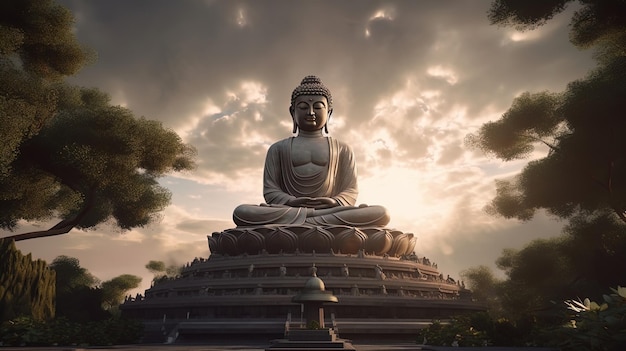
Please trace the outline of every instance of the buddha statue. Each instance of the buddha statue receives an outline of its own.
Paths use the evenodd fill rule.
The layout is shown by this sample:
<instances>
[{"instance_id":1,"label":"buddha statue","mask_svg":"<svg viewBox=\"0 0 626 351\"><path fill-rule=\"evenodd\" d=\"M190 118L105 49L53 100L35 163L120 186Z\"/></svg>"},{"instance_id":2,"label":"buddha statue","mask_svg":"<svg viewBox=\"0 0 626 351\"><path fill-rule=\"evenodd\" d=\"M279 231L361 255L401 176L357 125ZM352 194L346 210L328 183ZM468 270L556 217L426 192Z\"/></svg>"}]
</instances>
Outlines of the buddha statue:
<instances>
[{"instance_id":1,"label":"buddha statue","mask_svg":"<svg viewBox=\"0 0 626 351\"><path fill-rule=\"evenodd\" d=\"M263 184L265 203L258 205L240 205L234 210L233 219L238 227L266 225L297 225L306 224L323 226L328 225L345 225L355 227L373 227L386 225L390 219L386 209L381 206L355 205L358 192L356 163L352 149L346 144L328 136L327 123L332 113L332 95L317 76L307 76L293 92L289 109L293 122L293 133L297 135L276 142L269 148L265 161Z\"/></svg>"}]
</instances>

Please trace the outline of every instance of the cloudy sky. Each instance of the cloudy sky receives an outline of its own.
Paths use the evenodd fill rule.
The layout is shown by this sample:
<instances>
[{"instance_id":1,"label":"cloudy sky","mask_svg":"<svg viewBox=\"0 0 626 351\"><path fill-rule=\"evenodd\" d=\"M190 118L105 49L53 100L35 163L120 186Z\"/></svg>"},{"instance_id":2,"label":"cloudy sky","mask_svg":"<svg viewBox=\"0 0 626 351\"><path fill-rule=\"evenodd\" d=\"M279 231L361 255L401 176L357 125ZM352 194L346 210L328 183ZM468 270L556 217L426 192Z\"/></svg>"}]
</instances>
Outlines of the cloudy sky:
<instances>
[{"instance_id":1,"label":"cloudy sky","mask_svg":"<svg viewBox=\"0 0 626 351\"><path fill-rule=\"evenodd\" d=\"M577 50L567 41L571 8L534 32L521 32L489 25L486 13L491 1L287 1L218 1L120 0L98 1L61 0L76 16L76 33L80 41L97 52L98 59L70 80L82 86L96 87L110 94L113 103L131 109L136 115L161 121L198 150L198 169L162 178L162 183L173 192L173 203L163 212L161 221L148 227L123 233L107 224L92 232L75 231L63 236L18 242L21 251L49 261L61 254L79 258L82 266L104 281L125 272L144 277L141 291L147 287L152 276L143 266L151 259L180 264L209 254L206 235L232 227L232 211L239 203L262 203L262 170L265 153L271 143L291 135L291 120L288 109L291 92L305 75L318 75L333 93L334 112L329 123L330 134L354 146L359 170L360 203L385 205L393 216L389 227L418 235L416 253L437 262L441 272L457 278L464 268L480 265L492 266L504 247L520 248L534 238L558 235L563 224L541 214L528 223L491 217L482 210L495 193L494 180L515 175L527 161L504 163L464 146L464 138L488 121L497 119L523 91L562 90L568 82L581 77L594 65L590 53ZM22 224L18 232L49 225L45 223ZM547 150L537 149L534 157L541 157Z\"/></svg>"}]
</instances>

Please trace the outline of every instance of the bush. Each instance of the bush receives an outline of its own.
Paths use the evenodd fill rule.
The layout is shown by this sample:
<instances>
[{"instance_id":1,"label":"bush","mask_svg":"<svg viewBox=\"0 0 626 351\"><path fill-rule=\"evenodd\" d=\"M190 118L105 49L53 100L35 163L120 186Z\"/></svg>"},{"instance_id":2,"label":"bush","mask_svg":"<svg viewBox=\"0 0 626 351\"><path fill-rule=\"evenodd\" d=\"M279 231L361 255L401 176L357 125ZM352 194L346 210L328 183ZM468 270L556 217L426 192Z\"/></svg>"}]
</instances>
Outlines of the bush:
<instances>
[{"instance_id":1,"label":"bush","mask_svg":"<svg viewBox=\"0 0 626 351\"><path fill-rule=\"evenodd\" d=\"M444 323L440 321L435 321L428 327L419 332L417 338L417 342L429 345L440 346L476 346L480 347L485 346L538 346L535 335L537 334L538 322L525 319L518 321L512 321L502 318L495 320L486 312L479 312L477 313L454 317L450 320Z\"/></svg>"},{"instance_id":2,"label":"bush","mask_svg":"<svg viewBox=\"0 0 626 351\"><path fill-rule=\"evenodd\" d=\"M537 311L517 321L511 321L504 319L493 320L488 314L483 312L454 318L445 323L436 320L428 327L418 333L417 342L437 346L532 346L555 347L565 351L626 351L626 287L619 287L608 295L603 295L603 303L599 304L588 299L564 301L569 310L564 316L562 312L548 311Z\"/></svg>"},{"instance_id":3,"label":"bush","mask_svg":"<svg viewBox=\"0 0 626 351\"><path fill-rule=\"evenodd\" d=\"M604 301L601 305L588 299L581 300L569 300L565 302L569 309L570 313L567 317L567 322L551 331L556 336L554 345L566 350L587 351L620 351L626 349L626 288L619 287L615 289L611 289L614 293L602 296Z\"/></svg>"},{"instance_id":4,"label":"bush","mask_svg":"<svg viewBox=\"0 0 626 351\"><path fill-rule=\"evenodd\" d=\"M464 347L471 346L486 346L488 343L488 337L485 331L478 330L473 327L469 316L462 316L451 319L447 324L440 321L435 321L428 327L418 332L417 342L421 344L444 346L460 346Z\"/></svg>"},{"instance_id":5,"label":"bush","mask_svg":"<svg viewBox=\"0 0 626 351\"><path fill-rule=\"evenodd\" d=\"M20 318L5 322L0 325L0 341L3 346L42 346L65 345L101 345L130 344L138 342L143 332L143 325L139 321L121 318L113 318L101 321L96 321L84 323L72 322L64 318L60 318L47 322L41 322L28 318Z\"/></svg>"}]
</instances>

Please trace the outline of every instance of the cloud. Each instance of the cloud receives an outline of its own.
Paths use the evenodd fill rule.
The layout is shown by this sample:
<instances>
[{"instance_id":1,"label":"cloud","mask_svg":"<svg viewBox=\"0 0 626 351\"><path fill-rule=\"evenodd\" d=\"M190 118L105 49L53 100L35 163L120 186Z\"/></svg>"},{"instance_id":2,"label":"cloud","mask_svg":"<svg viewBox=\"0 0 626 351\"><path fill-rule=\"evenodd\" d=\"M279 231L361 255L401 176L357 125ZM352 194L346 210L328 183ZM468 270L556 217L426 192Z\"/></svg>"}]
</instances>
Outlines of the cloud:
<instances>
[{"instance_id":1,"label":"cloud","mask_svg":"<svg viewBox=\"0 0 626 351\"><path fill-rule=\"evenodd\" d=\"M525 224L487 216L482 209L495 193L493 179L514 176L527 161L503 163L464 147L465 136L476 131L482 123L499 118L516 96L525 91L562 90L568 82L584 75L592 66L591 53L578 51L568 41L570 9L526 36L489 24L485 14L492 1L399 1L373 2L355 1L227 1L179 2L152 0L92 2L60 0L77 15L76 32L80 41L98 52L98 60L70 80L79 85L97 87L111 95L114 103L126 106L138 116L159 120L198 150L198 169L164 178L161 183L172 191L173 199L159 223L121 235L107 225L95 231L20 243L21 249L48 260L62 254L74 255L101 280L127 272L150 278L143 265L153 258L181 262L208 255L206 235L232 226L231 213L238 203L262 203L262 170L266 150L273 142L290 136L292 123L288 110L291 92L305 75L318 74L334 95L334 110L329 126L331 134L353 146L359 167L360 202L388 206L394 227L418 234L418 253L437 261L441 270L454 274L466 266L491 263L505 245L520 245L537 236L557 234L560 225L543 216ZM539 149L532 157L540 157L545 150Z\"/></svg>"}]
</instances>

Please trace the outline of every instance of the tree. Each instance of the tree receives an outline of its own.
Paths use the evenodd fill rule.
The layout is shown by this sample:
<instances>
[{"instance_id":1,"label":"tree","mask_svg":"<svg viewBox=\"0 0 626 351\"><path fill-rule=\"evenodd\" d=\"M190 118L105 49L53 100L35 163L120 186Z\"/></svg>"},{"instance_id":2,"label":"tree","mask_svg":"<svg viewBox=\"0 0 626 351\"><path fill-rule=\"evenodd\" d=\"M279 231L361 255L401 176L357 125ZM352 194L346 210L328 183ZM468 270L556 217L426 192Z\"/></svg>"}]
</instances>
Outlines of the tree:
<instances>
[{"instance_id":1,"label":"tree","mask_svg":"<svg viewBox=\"0 0 626 351\"><path fill-rule=\"evenodd\" d=\"M142 280L140 277L128 274L124 274L102 283L101 287L103 294L102 306L107 310L115 309L123 300L126 293L130 290L138 287Z\"/></svg>"},{"instance_id":2,"label":"tree","mask_svg":"<svg viewBox=\"0 0 626 351\"><path fill-rule=\"evenodd\" d=\"M135 117L130 110L110 104L109 96L97 90L73 87L63 83L63 78L76 72L87 60L89 55L77 42L72 32L73 17L68 10L47 0L11 1L0 4L0 123L3 127L0 132L3 142L0 146L0 228L14 231L20 221L59 219L58 223L47 230L9 236L16 241L46 236L65 234L74 228L87 229L112 219L123 230L148 225L170 201L170 191L158 185L157 179L169 172L193 169L194 148L184 144L176 133L163 127L159 122Z\"/></svg>"},{"instance_id":3,"label":"tree","mask_svg":"<svg viewBox=\"0 0 626 351\"><path fill-rule=\"evenodd\" d=\"M497 285L496 294L507 317L555 327L567 322L553 311L564 308L563 301L579 296L599 297L607 288L623 284L626 274L618 269L626 253L626 146L623 136L626 131L626 121L621 115L626 105L626 1L583 1L571 20L571 42L581 48L592 48L599 65L585 77L570 83L564 92L524 93L515 99L512 105L500 120L484 124L476 134L468 136L468 143L505 161L527 157L538 144L548 148L546 157L529 162L516 178L496 181L497 194L487 209L492 213L509 218L531 219L538 208L570 221L561 236L550 239L535 240L520 250L505 249L495 264L506 273L506 279ZM565 8L569 0L550 0L539 2L524 2L512 0L495 0L488 14L492 24L515 26L519 30L531 30L543 24Z\"/></svg>"},{"instance_id":4,"label":"tree","mask_svg":"<svg viewBox=\"0 0 626 351\"><path fill-rule=\"evenodd\" d=\"M98 319L110 316L104 311L110 311L122 302L126 292L139 286L142 278L128 274L123 274L102 283L85 268L80 266L79 259L62 255L55 258L49 267L56 272L57 308L59 315L67 317L73 320L89 320L89 318Z\"/></svg>"},{"instance_id":5,"label":"tree","mask_svg":"<svg viewBox=\"0 0 626 351\"><path fill-rule=\"evenodd\" d=\"M79 259L63 255L55 258L48 267L56 273L56 316L68 318L69 320L82 322L105 319L110 316L102 307L103 296L102 289L98 288L99 279L94 276L85 268L80 265Z\"/></svg>"},{"instance_id":6,"label":"tree","mask_svg":"<svg viewBox=\"0 0 626 351\"><path fill-rule=\"evenodd\" d=\"M56 107L57 95L55 84L65 77L74 74L90 60L92 54L79 44L73 31L73 18L70 11L51 0L5 0L0 3L0 126L0 140L0 181L7 175L11 168L11 163L19 154L19 147L24 141L37 134L47 120L53 117Z\"/></svg>"},{"instance_id":7,"label":"tree","mask_svg":"<svg viewBox=\"0 0 626 351\"><path fill-rule=\"evenodd\" d=\"M531 219L537 209L545 209L550 213L562 218L588 214L598 210L611 209L622 221L626 222L626 138L626 121L620 112L626 108L626 1L584 1L581 8L573 15L571 26L571 41L581 48L594 48L599 65L584 78L570 83L563 93L544 92L523 94L515 99L510 109L498 121L485 123L476 134L467 136L469 144L506 161L527 157L538 144L547 146L549 151L545 157L528 163L515 180L497 180L497 195L488 207L488 211L508 218ZM488 16L493 24L512 25L522 30L532 29L544 23L562 10L569 1L523 2L508 0L496 0L492 6Z\"/></svg>"},{"instance_id":8,"label":"tree","mask_svg":"<svg viewBox=\"0 0 626 351\"><path fill-rule=\"evenodd\" d=\"M467 282L467 287L472 293L472 297L480 302L484 303L492 316L499 317L503 316L501 303L498 294L499 288L502 283L501 279L496 278L489 267L481 265L481 266L469 268L461 272L460 274L464 281Z\"/></svg>"},{"instance_id":9,"label":"tree","mask_svg":"<svg viewBox=\"0 0 626 351\"><path fill-rule=\"evenodd\" d=\"M134 117L128 109L110 105L108 96L94 89L68 88L62 94L62 105L56 117L48 122L39 134L22 144L19 157L13 162L12 174L0 184L0 210L0 226L13 230L19 221L58 217L63 218L58 224L45 231L27 233L13 236L17 240L68 233L72 228L87 229L112 218L122 230L145 226L157 217L159 212L170 202L170 192L158 184L157 178L171 171L179 171L193 168L193 148L184 144L176 133L163 127L159 122Z\"/></svg>"},{"instance_id":10,"label":"tree","mask_svg":"<svg viewBox=\"0 0 626 351\"><path fill-rule=\"evenodd\" d=\"M56 257L49 266L49 268L56 272L56 288L57 292L69 292L74 289L81 287L86 287L91 288L95 287L99 284L99 280L94 276L85 268L80 266L80 261L76 258L62 255Z\"/></svg>"},{"instance_id":11,"label":"tree","mask_svg":"<svg viewBox=\"0 0 626 351\"><path fill-rule=\"evenodd\" d=\"M31 317L35 320L41 321L55 317L55 274L47 266L46 262L41 260L32 260L31 255L24 255L16 248L13 240L0 238L0 266L2 270L0 277L0 322L18 317Z\"/></svg>"},{"instance_id":12,"label":"tree","mask_svg":"<svg viewBox=\"0 0 626 351\"><path fill-rule=\"evenodd\" d=\"M554 238L550 239L536 239L521 250L505 249L496 262L497 266L505 272L507 278L500 286L499 296L503 307L507 314L512 315L518 318L527 315L535 315L552 308L551 301L562 300L576 293L572 288L571 284L574 279L574 274L570 265L570 258L563 251L563 238Z\"/></svg>"},{"instance_id":13,"label":"tree","mask_svg":"<svg viewBox=\"0 0 626 351\"><path fill-rule=\"evenodd\" d=\"M611 287L623 286L626 279L626 270L616 268L621 267L626 256L626 225L609 212L599 212L591 216L575 216L564 229L563 253L569 258L569 267L572 272L571 290L576 291L576 296L583 296L598 299Z\"/></svg>"},{"instance_id":14,"label":"tree","mask_svg":"<svg viewBox=\"0 0 626 351\"><path fill-rule=\"evenodd\" d=\"M476 290L476 296L490 302L489 297L495 295L506 316L536 315L555 306L551 301L562 301L581 296L599 299L608 287L621 286L626 279L626 272L615 268L623 266L623 259L626 255L626 225L609 212L599 212L592 215L579 215L571 219L561 236L549 239L537 239L519 250L505 249L495 263L506 275L506 280L494 282L489 272L484 272L484 267L473 268L462 273L471 290ZM498 310L490 305L492 315L498 316Z\"/></svg>"},{"instance_id":15,"label":"tree","mask_svg":"<svg viewBox=\"0 0 626 351\"><path fill-rule=\"evenodd\" d=\"M181 268L178 266L173 264L168 266L162 261L150 260L144 267L154 274L153 282L166 278L170 277L174 277L180 273Z\"/></svg>"}]
</instances>

